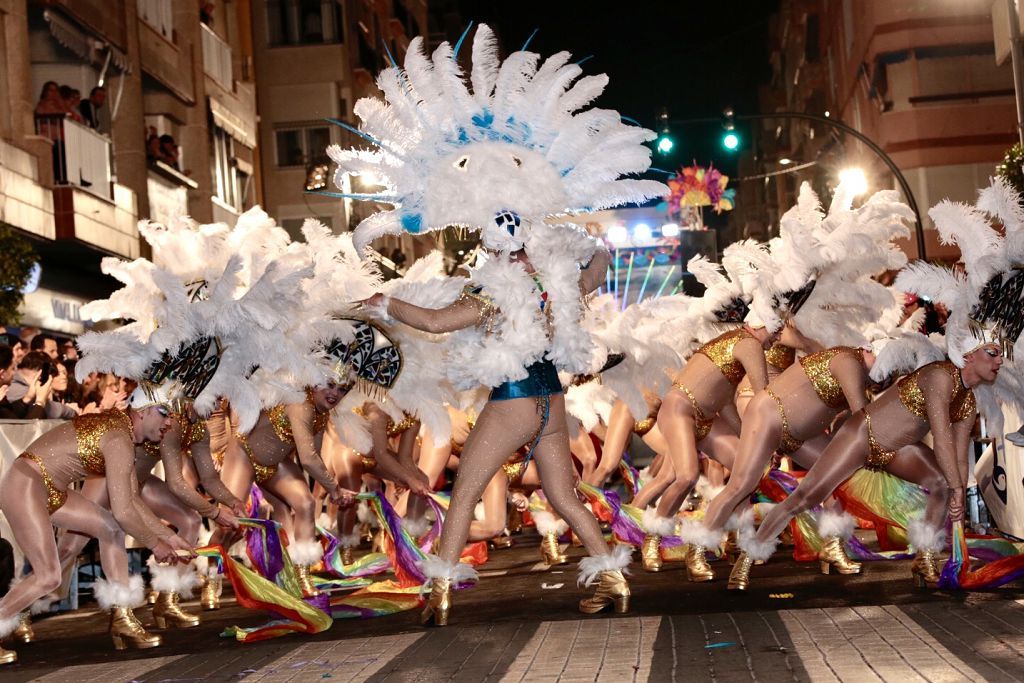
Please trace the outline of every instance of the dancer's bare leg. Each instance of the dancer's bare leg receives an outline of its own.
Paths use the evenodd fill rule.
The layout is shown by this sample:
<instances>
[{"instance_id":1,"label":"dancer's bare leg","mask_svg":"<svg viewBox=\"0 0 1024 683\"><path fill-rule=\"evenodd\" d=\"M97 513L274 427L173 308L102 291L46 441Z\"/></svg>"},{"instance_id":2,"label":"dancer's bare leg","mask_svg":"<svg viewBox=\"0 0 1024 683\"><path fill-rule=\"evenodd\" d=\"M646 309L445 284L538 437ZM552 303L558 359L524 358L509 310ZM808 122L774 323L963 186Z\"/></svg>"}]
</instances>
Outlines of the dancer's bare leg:
<instances>
[{"instance_id":1,"label":"dancer's bare leg","mask_svg":"<svg viewBox=\"0 0 1024 683\"><path fill-rule=\"evenodd\" d=\"M439 543L438 556L450 564L456 563L466 543L473 518L473 510L491 479L501 466L520 446L531 441L541 426L542 416L538 411L537 400L532 397L487 402L467 440L460 458L459 473L454 486L451 501ZM555 414L555 402L553 398L551 413Z\"/></svg>"},{"instance_id":2,"label":"dancer's bare leg","mask_svg":"<svg viewBox=\"0 0 1024 683\"><path fill-rule=\"evenodd\" d=\"M473 520L470 526L469 541L478 541L487 540L502 534L506 526L508 479L504 471L499 470L487 485L482 495L484 514L484 520Z\"/></svg>"},{"instance_id":3,"label":"dancer's bare leg","mask_svg":"<svg viewBox=\"0 0 1024 683\"><path fill-rule=\"evenodd\" d=\"M613 405L606 430L601 458L592 476L583 478L587 483L597 487L602 487L618 468L625 450L631 437L635 423L635 419L629 409L623 401L619 400Z\"/></svg>"},{"instance_id":4,"label":"dancer's bare leg","mask_svg":"<svg viewBox=\"0 0 1024 683\"><path fill-rule=\"evenodd\" d=\"M279 464L276 474L262 487L282 501L285 509L291 513L293 527L289 532L289 538L299 542L315 541L315 502L302 469L294 461L287 459Z\"/></svg>"},{"instance_id":5,"label":"dancer's bare leg","mask_svg":"<svg viewBox=\"0 0 1024 683\"><path fill-rule=\"evenodd\" d=\"M141 486L141 498L152 511L160 518L175 527L179 535L194 547L198 542L203 519L198 512L188 507L175 496L164 481L152 476Z\"/></svg>"},{"instance_id":6,"label":"dancer's bare leg","mask_svg":"<svg viewBox=\"0 0 1024 683\"><path fill-rule=\"evenodd\" d=\"M555 511L576 533L591 556L609 555L610 551L595 517L581 502L576 494L576 474L569 451L568 436L564 408L564 396L551 396L550 417L549 424L535 450L534 457L537 463L545 496Z\"/></svg>"}]
</instances>

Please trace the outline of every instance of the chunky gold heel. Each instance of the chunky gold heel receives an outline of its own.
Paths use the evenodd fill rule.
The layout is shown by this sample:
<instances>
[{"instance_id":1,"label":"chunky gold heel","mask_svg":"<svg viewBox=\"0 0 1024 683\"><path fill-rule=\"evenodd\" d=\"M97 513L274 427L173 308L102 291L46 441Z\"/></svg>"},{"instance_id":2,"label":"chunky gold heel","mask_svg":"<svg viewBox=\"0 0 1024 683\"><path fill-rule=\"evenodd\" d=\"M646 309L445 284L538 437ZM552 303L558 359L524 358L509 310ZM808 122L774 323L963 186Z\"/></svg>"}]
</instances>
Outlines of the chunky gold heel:
<instances>
[{"instance_id":1,"label":"chunky gold heel","mask_svg":"<svg viewBox=\"0 0 1024 683\"><path fill-rule=\"evenodd\" d=\"M178 628L191 628L200 625L200 616L183 611L180 606L180 595L175 592L160 592L153 610L154 621L159 629L166 629L168 625Z\"/></svg>"},{"instance_id":2,"label":"chunky gold heel","mask_svg":"<svg viewBox=\"0 0 1024 683\"><path fill-rule=\"evenodd\" d=\"M722 555L730 565L734 564L740 552L736 530L731 530L727 532L726 539L722 547Z\"/></svg>"},{"instance_id":3,"label":"chunky gold heel","mask_svg":"<svg viewBox=\"0 0 1024 683\"><path fill-rule=\"evenodd\" d=\"M564 565L569 563L569 559L561 552L558 540L558 535L554 532L544 533L540 546L540 554L543 562L549 566L555 566Z\"/></svg>"},{"instance_id":4,"label":"chunky gold heel","mask_svg":"<svg viewBox=\"0 0 1024 683\"><path fill-rule=\"evenodd\" d=\"M447 578L433 578L431 586L431 591L420 619L422 625L447 626L451 603L451 580Z\"/></svg>"},{"instance_id":5,"label":"chunky gold heel","mask_svg":"<svg viewBox=\"0 0 1024 683\"><path fill-rule=\"evenodd\" d=\"M580 611L585 614L597 614L612 606L615 613L622 614L628 612L631 591L621 570L607 570L599 572L597 579L597 588L593 596L582 599L579 604Z\"/></svg>"},{"instance_id":6,"label":"chunky gold heel","mask_svg":"<svg viewBox=\"0 0 1024 683\"><path fill-rule=\"evenodd\" d=\"M753 562L746 552L741 552L734 565L729 577L727 586L727 590L745 591L749 588L750 580L750 573Z\"/></svg>"},{"instance_id":7,"label":"chunky gold heel","mask_svg":"<svg viewBox=\"0 0 1024 683\"><path fill-rule=\"evenodd\" d=\"M641 548L641 554L642 566L645 571L652 572L658 572L662 569L663 565L660 553L660 548L661 536L654 534L647 534L644 539Z\"/></svg>"},{"instance_id":8,"label":"chunky gold heel","mask_svg":"<svg viewBox=\"0 0 1024 683\"><path fill-rule=\"evenodd\" d=\"M313 584L309 565L296 565L295 569L297 581L304 597L314 597L322 594Z\"/></svg>"},{"instance_id":9,"label":"chunky gold heel","mask_svg":"<svg viewBox=\"0 0 1024 683\"><path fill-rule=\"evenodd\" d=\"M922 550L917 553L912 565L912 575L915 587L925 589L935 589L938 587L940 576L935 556L935 552L931 550Z\"/></svg>"},{"instance_id":10,"label":"chunky gold heel","mask_svg":"<svg viewBox=\"0 0 1024 683\"><path fill-rule=\"evenodd\" d=\"M31 616L29 612L21 612L19 623L16 629L12 632L11 637L14 640L26 644L32 643L35 638L31 620Z\"/></svg>"},{"instance_id":11,"label":"chunky gold heel","mask_svg":"<svg viewBox=\"0 0 1024 683\"><path fill-rule=\"evenodd\" d=\"M685 560L687 577L690 582L706 582L713 581L715 577L714 572L707 561L706 556L706 550L704 546L690 544L687 548L685 555Z\"/></svg>"},{"instance_id":12,"label":"chunky gold heel","mask_svg":"<svg viewBox=\"0 0 1024 683\"><path fill-rule=\"evenodd\" d=\"M862 565L851 560L847 555L839 537L833 536L826 539L824 544L818 555L821 573L828 575L833 570L842 575L852 575L861 573Z\"/></svg>"},{"instance_id":13,"label":"chunky gold heel","mask_svg":"<svg viewBox=\"0 0 1024 683\"><path fill-rule=\"evenodd\" d=\"M114 607L111 611L110 633L115 649L123 650L129 647L136 649L146 649L160 646L162 642L161 636L147 632L134 614L132 609L123 607Z\"/></svg>"},{"instance_id":14,"label":"chunky gold heel","mask_svg":"<svg viewBox=\"0 0 1024 683\"><path fill-rule=\"evenodd\" d=\"M222 588L223 577L219 574L215 576L207 577L202 587L200 601L203 610L211 611L220 609L220 596Z\"/></svg>"},{"instance_id":15,"label":"chunky gold heel","mask_svg":"<svg viewBox=\"0 0 1024 683\"><path fill-rule=\"evenodd\" d=\"M15 663L17 660L17 652L0 647L0 665L11 664Z\"/></svg>"},{"instance_id":16,"label":"chunky gold heel","mask_svg":"<svg viewBox=\"0 0 1024 683\"><path fill-rule=\"evenodd\" d=\"M340 558L343 566L348 566L354 564L354 555L353 548L349 546L342 548L340 552Z\"/></svg>"}]
</instances>

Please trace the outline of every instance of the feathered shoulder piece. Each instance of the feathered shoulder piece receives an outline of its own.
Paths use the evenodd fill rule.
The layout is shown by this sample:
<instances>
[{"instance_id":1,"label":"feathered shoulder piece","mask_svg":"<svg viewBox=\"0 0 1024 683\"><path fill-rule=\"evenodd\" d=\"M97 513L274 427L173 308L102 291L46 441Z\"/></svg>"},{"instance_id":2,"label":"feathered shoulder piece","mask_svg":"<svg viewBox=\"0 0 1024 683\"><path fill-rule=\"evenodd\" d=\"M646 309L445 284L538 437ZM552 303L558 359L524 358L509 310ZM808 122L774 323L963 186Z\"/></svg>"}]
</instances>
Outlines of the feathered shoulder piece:
<instances>
[{"instance_id":1,"label":"feathered shoulder piece","mask_svg":"<svg viewBox=\"0 0 1024 683\"><path fill-rule=\"evenodd\" d=\"M608 83L605 75L581 77L584 70L563 51L541 62L539 55L521 50L500 61L496 37L487 25L477 27L472 50L472 70L467 79L456 59L459 48L443 42L428 58L422 37L411 40L403 67L395 65L381 72L377 82L384 99L363 98L353 108L361 121L358 129L343 124L372 146L370 150L332 146L327 152L338 165L335 182L347 198L390 204L392 208L365 219L354 232L358 250L383 235L432 231L455 225L482 231L485 247L510 252L523 247L530 229L550 217L576 211L608 208L669 194L664 183L627 177L648 170L651 151L643 143L654 138L654 132L623 122L617 112L588 107ZM379 193L345 194L348 175L372 176L384 187Z\"/></svg>"}]
</instances>

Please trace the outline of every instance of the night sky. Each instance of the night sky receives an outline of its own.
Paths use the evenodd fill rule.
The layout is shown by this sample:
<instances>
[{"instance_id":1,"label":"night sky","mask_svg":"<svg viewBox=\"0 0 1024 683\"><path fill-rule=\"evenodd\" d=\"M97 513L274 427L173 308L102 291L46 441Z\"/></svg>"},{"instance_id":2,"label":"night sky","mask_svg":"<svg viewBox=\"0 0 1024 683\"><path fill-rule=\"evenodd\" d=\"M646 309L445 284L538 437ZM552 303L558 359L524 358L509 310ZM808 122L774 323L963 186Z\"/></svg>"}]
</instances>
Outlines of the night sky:
<instances>
[{"instance_id":1,"label":"night sky","mask_svg":"<svg viewBox=\"0 0 1024 683\"><path fill-rule=\"evenodd\" d=\"M653 129L659 108L668 107L671 118L716 117L729 104L739 113L757 112L757 87L769 79L768 20L779 4L774 0L717 3L680 0L673 2L536 2L529 0L484 2L461 1L463 19L489 24L498 34L505 52L518 50L534 29L539 29L528 48L544 57L565 49L578 58L593 55L584 65L585 74L607 73L611 81L596 106L615 109ZM655 165L668 169L695 160L703 166L710 160L730 176L735 172L733 155L723 152L720 146L721 126L713 124L673 129L676 147L670 160L656 156Z\"/></svg>"}]
</instances>

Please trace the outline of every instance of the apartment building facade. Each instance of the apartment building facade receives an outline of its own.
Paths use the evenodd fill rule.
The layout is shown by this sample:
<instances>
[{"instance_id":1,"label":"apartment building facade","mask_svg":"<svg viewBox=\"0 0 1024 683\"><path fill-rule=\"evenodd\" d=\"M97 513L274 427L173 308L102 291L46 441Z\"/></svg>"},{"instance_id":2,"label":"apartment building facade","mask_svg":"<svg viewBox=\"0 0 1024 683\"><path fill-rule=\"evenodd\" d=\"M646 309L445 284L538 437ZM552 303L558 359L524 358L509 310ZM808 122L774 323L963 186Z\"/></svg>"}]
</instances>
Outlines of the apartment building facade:
<instances>
[{"instance_id":1,"label":"apartment building facade","mask_svg":"<svg viewBox=\"0 0 1024 683\"><path fill-rule=\"evenodd\" d=\"M906 180L922 215L927 258L955 259L956 251L940 244L926 210L941 200L974 201L976 189L986 184L1007 148L1017 141L1013 77L1009 62L996 63L991 0L783 0L772 27L772 82L761 89L762 112L806 112L840 121L869 137L894 161ZM769 224L777 225L779 212L792 204L800 181L811 179L824 195L845 166L865 169L870 191L898 186L877 153L829 124L779 119L755 127L757 159L747 158L743 174L780 172L802 164L815 164L798 173L784 173L762 183L745 183L737 206L753 224L759 212ZM918 255L914 237L903 245L912 258Z\"/></svg>"},{"instance_id":2,"label":"apartment building facade","mask_svg":"<svg viewBox=\"0 0 1024 683\"><path fill-rule=\"evenodd\" d=\"M40 289L27 294L22 323L69 334L80 334L86 327L77 314L80 303L107 294L116 283L100 274L100 262L105 255L130 259L146 254L136 226L139 219L166 221L185 214L201 222L222 221L230 223L247 208L261 201L261 191L249 0L226 0L198 4L192 0L0 0L0 28L5 40L0 73L0 220L32 240L41 262ZM49 110L42 103L50 82L79 91L85 99L97 85L105 89L106 100L97 110L95 128L74 116ZM153 141L164 140L163 152Z\"/></svg>"}]
</instances>

